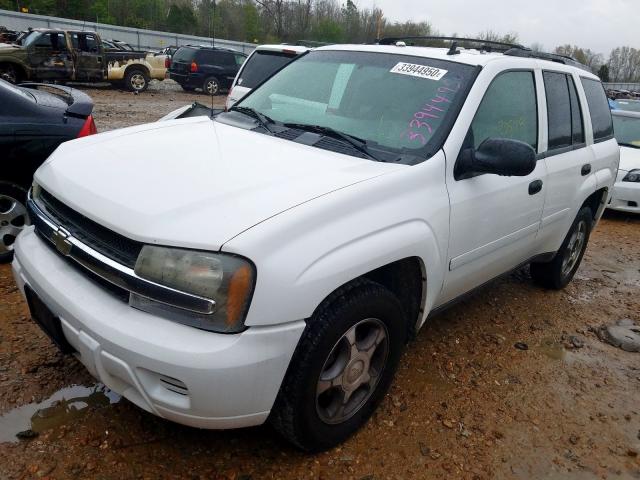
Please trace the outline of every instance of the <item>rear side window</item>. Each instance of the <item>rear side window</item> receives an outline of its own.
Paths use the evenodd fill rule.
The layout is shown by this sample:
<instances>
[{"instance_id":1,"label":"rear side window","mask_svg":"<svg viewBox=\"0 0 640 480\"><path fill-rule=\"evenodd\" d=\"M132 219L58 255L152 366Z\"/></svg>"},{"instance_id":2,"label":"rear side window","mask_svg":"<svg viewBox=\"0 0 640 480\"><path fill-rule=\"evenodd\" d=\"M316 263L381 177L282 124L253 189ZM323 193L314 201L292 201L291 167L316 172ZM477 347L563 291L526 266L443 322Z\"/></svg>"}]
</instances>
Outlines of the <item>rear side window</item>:
<instances>
[{"instance_id":1,"label":"rear side window","mask_svg":"<svg viewBox=\"0 0 640 480\"><path fill-rule=\"evenodd\" d=\"M566 74L550 72L544 72L543 75L546 94L547 109L548 115L548 129L549 133L548 146L549 150L571 146L572 142L571 121L571 108L569 91Z\"/></svg>"},{"instance_id":2,"label":"rear side window","mask_svg":"<svg viewBox=\"0 0 640 480\"><path fill-rule=\"evenodd\" d=\"M611 113L603 86L600 81L584 78L581 81L585 91L586 96L593 128L594 142L609 139L613 134L613 126Z\"/></svg>"},{"instance_id":3,"label":"rear side window","mask_svg":"<svg viewBox=\"0 0 640 480\"><path fill-rule=\"evenodd\" d=\"M201 50L198 55L198 60L203 63L220 66L231 66L235 65L235 59L233 54L226 52L215 51L207 50Z\"/></svg>"},{"instance_id":4,"label":"rear side window","mask_svg":"<svg viewBox=\"0 0 640 480\"><path fill-rule=\"evenodd\" d=\"M294 59L296 55L287 54L280 52L257 51L247 62L243 69L240 77L238 80L238 85L249 88L253 88Z\"/></svg>"},{"instance_id":5,"label":"rear side window","mask_svg":"<svg viewBox=\"0 0 640 480\"><path fill-rule=\"evenodd\" d=\"M503 138L520 140L537 149L538 128L536 94L533 72L529 71L513 71L503 73L496 77L489 87L475 116L465 142L477 149L487 138Z\"/></svg>"},{"instance_id":6,"label":"rear side window","mask_svg":"<svg viewBox=\"0 0 640 480\"><path fill-rule=\"evenodd\" d=\"M569 84L569 88L571 107L572 140L574 145L579 144L584 144L585 142L582 110L578 96L576 86L572 76L568 76L567 79Z\"/></svg>"},{"instance_id":7,"label":"rear side window","mask_svg":"<svg viewBox=\"0 0 640 480\"><path fill-rule=\"evenodd\" d=\"M195 55L196 50L192 48L188 48L182 47L177 50L173 56L172 61L175 62L191 62Z\"/></svg>"}]
</instances>

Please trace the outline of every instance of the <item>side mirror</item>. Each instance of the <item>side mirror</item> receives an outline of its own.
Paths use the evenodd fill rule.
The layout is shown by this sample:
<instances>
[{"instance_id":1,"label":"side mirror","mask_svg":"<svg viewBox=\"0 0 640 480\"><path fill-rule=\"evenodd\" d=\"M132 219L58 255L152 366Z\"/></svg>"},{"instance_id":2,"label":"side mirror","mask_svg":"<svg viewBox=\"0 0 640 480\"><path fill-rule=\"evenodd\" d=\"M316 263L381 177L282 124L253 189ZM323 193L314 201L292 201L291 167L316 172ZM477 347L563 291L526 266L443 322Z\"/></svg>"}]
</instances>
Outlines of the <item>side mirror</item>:
<instances>
[{"instance_id":1,"label":"side mirror","mask_svg":"<svg viewBox=\"0 0 640 480\"><path fill-rule=\"evenodd\" d=\"M486 173L504 176L527 176L536 169L536 151L528 144L518 140L498 138L488 138L476 149L466 149L462 151L456 164L455 175L456 179L468 178L475 175Z\"/></svg>"}]
</instances>

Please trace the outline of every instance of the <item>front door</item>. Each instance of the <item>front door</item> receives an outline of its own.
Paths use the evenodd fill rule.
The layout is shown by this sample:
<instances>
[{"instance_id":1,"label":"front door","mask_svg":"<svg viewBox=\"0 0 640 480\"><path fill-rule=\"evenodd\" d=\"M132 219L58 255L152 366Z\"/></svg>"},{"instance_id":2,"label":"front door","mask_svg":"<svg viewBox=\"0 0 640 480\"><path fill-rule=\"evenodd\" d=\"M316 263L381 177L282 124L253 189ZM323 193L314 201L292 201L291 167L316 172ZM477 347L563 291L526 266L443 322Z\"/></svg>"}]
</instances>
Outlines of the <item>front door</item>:
<instances>
[{"instance_id":1,"label":"front door","mask_svg":"<svg viewBox=\"0 0 640 480\"><path fill-rule=\"evenodd\" d=\"M64 32L42 32L34 41L29 44L29 61L32 68L35 73L35 79L40 80L64 80L72 78L73 70L73 61L70 50L69 50Z\"/></svg>"},{"instance_id":2,"label":"front door","mask_svg":"<svg viewBox=\"0 0 640 480\"><path fill-rule=\"evenodd\" d=\"M450 198L450 236L446 277L441 304L448 301L509 270L528 259L532 255L544 205L546 168L543 161L538 161L536 169L529 176L517 177L508 177L491 174L483 174L467 178L456 179L448 174L447 182ZM478 108L467 134L462 149L470 148L477 149L487 138L506 138L524 141L537 150L538 138L538 116L535 75L533 71L519 70L499 73L491 82Z\"/></svg>"}]
</instances>

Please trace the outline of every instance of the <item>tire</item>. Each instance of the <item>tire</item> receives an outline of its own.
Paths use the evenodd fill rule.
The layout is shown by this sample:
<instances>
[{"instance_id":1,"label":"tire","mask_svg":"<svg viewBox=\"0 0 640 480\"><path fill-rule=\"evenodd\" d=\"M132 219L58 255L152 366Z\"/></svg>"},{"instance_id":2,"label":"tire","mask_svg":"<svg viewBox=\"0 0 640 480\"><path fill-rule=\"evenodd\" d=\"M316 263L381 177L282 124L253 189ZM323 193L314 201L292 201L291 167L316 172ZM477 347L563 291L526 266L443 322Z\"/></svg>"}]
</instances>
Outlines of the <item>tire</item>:
<instances>
[{"instance_id":1,"label":"tire","mask_svg":"<svg viewBox=\"0 0 640 480\"><path fill-rule=\"evenodd\" d=\"M125 76L124 80L125 88L130 91L140 93L146 91L149 85L150 79L149 75L143 70L138 68L127 70Z\"/></svg>"},{"instance_id":2,"label":"tire","mask_svg":"<svg viewBox=\"0 0 640 480\"><path fill-rule=\"evenodd\" d=\"M13 258L13 246L16 236L22 231L24 227L30 225L29 219L26 208L27 191L23 188L17 185L6 182L0 182L0 263L9 263Z\"/></svg>"},{"instance_id":3,"label":"tire","mask_svg":"<svg viewBox=\"0 0 640 480\"><path fill-rule=\"evenodd\" d=\"M14 65L10 64L2 64L0 67L0 78L13 84L18 84L21 80L21 76L19 71Z\"/></svg>"},{"instance_id":4,"label":"tire","mask_svg":"<svg viewBox=\"0 0 640 480\"><path fill-rule=\"evenodd\" d=\"M204 93L211 96L219 95L221 89L219 80L215 77L209 77L204 81L202 89Z\"/></svg>"},{"instance_id":5,"label":"tire","mask_svg":"<svg viewBox=\"0 0 640 480\"><path fill-rule=\"evenodd\" d=\"M277 431L300 449L310 452L326 450L342 442L354 433L368 420L390 386L406 340L406 324L399 299L384 287L368 280L358 280L340 289L323 302L308 322L291 361L272 410L270 421Z\"/></svg>"},{"instance_id":6,"label":"tire","mask_svg":"<svg viewBox=\"0 0 640 480\"><path fill-rule=\"evenodd\" d=\"M558 290L563 288L571 281L580 265L582 259L587 246L593 223L593 213L589 207L583 207L579 212L560 248L551 262L545 263L531 263L530 268L531 276L536 283L545 288Z\"/></svg>"}]
</instances>

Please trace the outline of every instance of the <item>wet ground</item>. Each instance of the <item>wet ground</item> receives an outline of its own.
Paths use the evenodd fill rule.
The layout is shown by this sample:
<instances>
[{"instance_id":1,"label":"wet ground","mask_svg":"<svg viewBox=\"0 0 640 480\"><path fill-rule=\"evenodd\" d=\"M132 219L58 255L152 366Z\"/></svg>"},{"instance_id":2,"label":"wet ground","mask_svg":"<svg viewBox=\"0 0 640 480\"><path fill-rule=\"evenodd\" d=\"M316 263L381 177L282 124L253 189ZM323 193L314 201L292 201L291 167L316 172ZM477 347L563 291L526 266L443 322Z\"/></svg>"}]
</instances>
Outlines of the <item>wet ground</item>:
<instances>
[{"instance_id":1,"label":"wet ground","mask_svg":"<svg viewBox=\"0 0 640 480\"><path fill-rule=\"evenodd\" d=\"M372 420L360 432L341 447L319 455L304 455L283 442L268 426L235 431L200 431L155 418L95 382L75 359L61 356L30 319L28 310L14 284L9 266L0 266L0 479L26 478L263 479L475 479L640 479L640 354L626 352L600 341L596 334L599 326L627 318L640 324L640 217L608 213L593 234L585 259L573 283L561 292L544 291L533 285L526 268L488 286L469 299L431 320L407 349L394 385ZM173 90L153 90L141 95L94 88L86 90L96 101L96 122L101 131L152 120L194 99L204 102L207 96Z\"/></svg>"}]
</instances>

